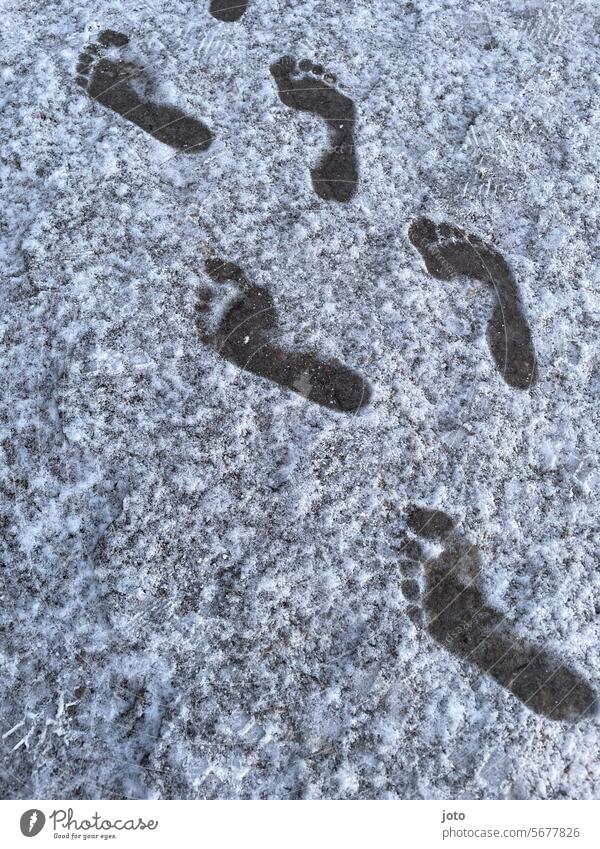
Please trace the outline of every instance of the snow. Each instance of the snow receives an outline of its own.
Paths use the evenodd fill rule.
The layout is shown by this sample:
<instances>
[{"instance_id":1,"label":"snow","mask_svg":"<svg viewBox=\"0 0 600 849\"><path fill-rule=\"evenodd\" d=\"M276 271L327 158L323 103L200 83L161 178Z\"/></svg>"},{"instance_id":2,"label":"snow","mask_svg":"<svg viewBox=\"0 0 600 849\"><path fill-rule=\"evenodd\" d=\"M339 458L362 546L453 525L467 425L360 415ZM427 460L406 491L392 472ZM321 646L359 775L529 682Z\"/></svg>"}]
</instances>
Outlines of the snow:
<instances>
[{"instance_id":1,"label":"snow","mask_svg":"<svg viewBox=\"0 0 600 849\"><path fill-rule=\"evenodd\" d=\"M599 798L598 717L567 724L536 715L490 678L449 653L407 618L394 545L409 502L444 509L480 551L486 597L525 635L561 655L599 692L600 599L597 465L599 421L598 178L600 18L593 2L554 3L368 0L346 2L251 0L240 22L226 25L209 16L207 0L34 3L10 3L0 50L2 154L0 502L3 618L0 788L8 798ZM357 415L336 414L226 362L198 339L195 309L210 254L238 263L250 281L271 291L279 314L278 344L337 358L367 378L374 397ZM540 379L528 393L502 382L484 340L493 299L475 280L435 281L407 237L408 226L419 215L453 223L495 245L513 268L534 338ZM79 53L107 27L129 34L131 51L153 77L154 95L210 126L216 139L206 153L180 155L88 97L73 79ZM309 179L328 136L322 120L283 105L268 67L285 54L322 63L356 105L360 183L349 204L322 201Z\"/></svg>"}]
</instances>

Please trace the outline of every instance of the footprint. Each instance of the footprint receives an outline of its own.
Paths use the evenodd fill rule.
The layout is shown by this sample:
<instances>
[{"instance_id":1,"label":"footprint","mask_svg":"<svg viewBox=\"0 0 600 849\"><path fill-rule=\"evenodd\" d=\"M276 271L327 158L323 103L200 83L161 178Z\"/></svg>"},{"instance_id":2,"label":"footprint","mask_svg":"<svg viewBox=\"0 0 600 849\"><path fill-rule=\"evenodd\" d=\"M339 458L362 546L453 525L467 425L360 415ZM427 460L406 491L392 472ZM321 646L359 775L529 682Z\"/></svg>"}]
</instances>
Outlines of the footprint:
<instances>
[{"instance_id":1,"label":"footprint","mask_svg":"<svg viewBox=\"0 0 600 849\"><path fill-rule=\"evenodd\" d=\"M210 13L217 19L226 22L231 22L239 20L246 11L248 0L211 0L210 5Z\"/></svg>"},{"instance_id":2,"label":"footprint","mask_svg":"<svg viewBox=\"0 0 600 849\"><path fill-rule=\"evenodd\" d=\"M77 66L77 81L91 97L141 128L161 142L183 152L196 153L208 149L213 138L209 129L201 122L186 115L176 107L155 104L144 99L132 85L132 81L145 79L143 67L119 58L111 59L103 55L108 51L114 53L118 49L125 48L130 40L125 34L105 29L98 37L98 43L89 44L80 56Z\"/></svg>"},{"instance_id":3,"label":"footprint","mask_svg":"<svg viewBox=\"0 0 600 849\"><path fill-rule=\"evenodd\" d=\"M536 360L530 330L522 309L517 285L509 266L499 252L475 236L466 234L461 229L445 223L437 225L427 218L422 218L413 222L409 229L409 239L421 255L430 274L440 280L449 280L458 276L473 278L493 287L496 297L496 301L487 330L488 345L498 369L507 383L515 388L528 389L536 380Z\"/></svg>"},{"instance_id":4,"label":"footprint","mask_svg":"<svg viewBox=\"0 0 600 849\"><path fill-rule=\"evenodd\" d=\"M300 61L298 68L306 74L300 77L296 76L296 61L290 57L285 56L272 65L270 70L276 82L280 99L286 106L320 116L327 122L330 134L330 147L323 155L318 165L310 172L315 191L323 200L349 201L355 194L358 177L357 163L354 139L355 108L353 101L327 83L336 83L335 77L325 73L323 67L306 60Z\"/></svg>"},{"instance_id":5,"label":"footprint","mask_svg":"<svg viewBox=\"0 0 600 849\"><path fill-rule=\"evenodd\" d=\"M480 574L478 549L456 532L452 519L443 512L411 506L408 510L407 523L410 530L422 538L436 541L445 546L440 556L427 560L422 554L416 540L408 540L413 545L400 563L404 578L401 584L402 592L410 603L407 613L415 624L423 624L431 636L453 654L473 664L484 674L488 674L535 712L551 719L572 721L596 713L596 695L589 685L575 672L566 667L557 657L517 636L501 612L487 605L481 592L476 585Z\"/></svg>"},{"instance_id":6,"label":"footprint","mask_svg":"<svg viewBox=\"0 0 600 849\"><path fill-rule=\"evenodd\" d=\"M211 346L225 359L245 370L265 378L302 395L311 401L340 412L354 412L367 405L370 399L370 390L364 379L336 360L323 361L311 353L299 353L287 351L271 343L268 339L277 326L277 315L272 298L266 289L249 284L239 266L219 259L208 259L205 265L207 273L216 282L232 281L237 287L239 295L221 320L215 332L207 333L203 314L214 301L213 292L203 292L198 305L198 326L203 342Z\"/></svg>"}]
</instances>

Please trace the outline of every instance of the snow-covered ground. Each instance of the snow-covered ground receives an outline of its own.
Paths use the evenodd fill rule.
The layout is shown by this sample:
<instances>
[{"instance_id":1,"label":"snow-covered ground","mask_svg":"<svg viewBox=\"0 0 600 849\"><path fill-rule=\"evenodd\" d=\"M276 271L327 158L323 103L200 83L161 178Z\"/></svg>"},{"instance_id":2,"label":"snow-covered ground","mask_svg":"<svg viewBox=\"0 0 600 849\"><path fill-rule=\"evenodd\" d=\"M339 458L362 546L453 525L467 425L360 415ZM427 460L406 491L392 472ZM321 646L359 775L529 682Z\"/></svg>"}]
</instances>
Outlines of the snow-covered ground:
<instances>
[{"instance_id":1,"label":"snow-covered ground","mask_svg":"<svg viewBox=\"0 0 600 849\"><path fill-rule=\"evenodd\" d=\"M562 723L534 712L489 676L447 650L407 615L397 546L409 503L445 510L481 557L481 592L516 634L557 655L599 693L600 602L598 489L599 296L600 16L595 2L546 3L448 0L251 0L239 22L223 23L209 14L209 0L83 0L79 4L6 0L0 39L2 181L0 499L2 569L1 788L3 797L212 798L599 798L599 717ZM278 345L338 359L367 379L373 397L357 414L332 411L224 360L199 338L195 304L212 282L203 269L210 255L238 263L250 284L269 290L279 315ZM410 223L420 216L453 223L493 245L512 267L537 352L537 382L528 392L510 387L496 369L484 336L494 297L476 280L435 280L407 235ZM147 70L146 98L175 107L209 127L214 139L208 150L181 154L88 96L74 78L79 55L108 28L129 35L128 56ZM323 119L284 105L269 67L285 55L321 64L354 105L359 181L348 203L321 199L309 176L330 138Z\"/></svg>"}]
</instances>

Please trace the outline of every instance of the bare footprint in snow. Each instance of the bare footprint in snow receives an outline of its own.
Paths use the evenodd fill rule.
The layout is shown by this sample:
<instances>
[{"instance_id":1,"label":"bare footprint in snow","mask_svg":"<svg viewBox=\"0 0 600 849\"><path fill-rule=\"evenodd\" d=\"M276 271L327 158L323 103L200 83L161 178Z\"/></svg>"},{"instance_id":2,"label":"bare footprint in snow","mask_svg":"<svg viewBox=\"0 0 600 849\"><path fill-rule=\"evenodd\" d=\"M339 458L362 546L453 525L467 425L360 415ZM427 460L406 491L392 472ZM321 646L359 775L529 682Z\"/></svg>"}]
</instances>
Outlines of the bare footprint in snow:
<instances>
[{"instance_id":1,"label":"bare footprint in snow","mask_svg":"<svg viewBox=\"0 0 600 849\"><path fill-rule=\"evenodd\" d=\"M198 305L198 328L203 342L213 347L219 355L243 369L302 395L307 399L330 409L342 412L355 412L367 405L370 399L370 389L362 377L336 360L325 361L312 353L287 351L270 341L277 329L277 314L272 298L266 289L248 283L239 266L220 259L208 259L205 270L216 283L231 281L238 287L239 295L220 322L215 332L207 333L204 314L214 303L214 294L208 291L203 293Z\"/></svg>"},{"instance_id":2,"label":"bare footprint in snow","mask_svg":"<svg viewBox=\"0 0 600 849\"><path fill-rule=\"evenodd\" d=\"M521 305L517 284L507 263L500 253L482 240L452 225L445 223L437 225L427 218L422 218L413 222L409 229L409 239L421 255L430 274L441 281L461 276L471 278L489 285L494 290L496 301L487 329L488 344L497 368L507 383L515 388L528 389L536 380L536 362L531 333Z\"/></svg>"},{"instance_id":3,"label":"bare footprint in snow","mask_svg":"<svg viewBox=\"0 0 600 849\"><path fill-rule=\"evenodd\" d=\"M354 196L358 178L357 160L354 139L355 109L353 101L327 83L335 83L335 76L325 74L323 67L306 60L299 62L299 69L306 72L304 76L298 76L295 59L285 56L272 65L270 69L278 88L279 97L284 104L292 108L318 115L326 121L329 129L330 147L323 155L317 167L310 171L315 192L323 199L347 202Z\"/></svg>"},{"instance_id":4,"label":"bare footprint in snow","mask_svg":"<svg viewBox=\"0 0 600 849\"><path fill-rule=\"evenodd\" d=\"M480 572L478 550L456 531L452 519L444 512L410 506L407 515L408 528L423 539L439 541L445 546L443 552L433 559L426 559L418 542L410 539L399 568L404 575L400 588L410 604L407 613L416 625L422 624L433 638L450 652L477 667L482 673L491 677L535 712L553 720L575 721L596 712L597 703L596 694L580 675L566 666L562 659L517 635L503 614L487 604L477 584Z\"/></svg>"},{"instance_id":5,"label":"bare footprint in snow","mask_svg":"<svg viewBox=\"0 0 600 849\"><path fill-rule=\"evenodd\" d=\"M142 97L131 82L142 78L144 71L140 65L118 58L107 58L106 53L124 49L130 41L125 34L106 29L98 36L98 43L89 44L80 56L77 66L77 81L93 99L135 124L161 142L185 153L196 153L208 149L213 137L209 129L204 124L175 107L150 102Z\"/></svg>"},{"instance_id":6,"label":"bare footprint in snow","mask_svg":"<svg viewBox=\"0 0 600 849\"><path fill-rule=\"evenodd\" d=\"M248 4L248 0L211 0L210 5L210 12L212 16L219 20L226 22L233 22L239 20L244 14Z\"/></svg>"}]
</instances>

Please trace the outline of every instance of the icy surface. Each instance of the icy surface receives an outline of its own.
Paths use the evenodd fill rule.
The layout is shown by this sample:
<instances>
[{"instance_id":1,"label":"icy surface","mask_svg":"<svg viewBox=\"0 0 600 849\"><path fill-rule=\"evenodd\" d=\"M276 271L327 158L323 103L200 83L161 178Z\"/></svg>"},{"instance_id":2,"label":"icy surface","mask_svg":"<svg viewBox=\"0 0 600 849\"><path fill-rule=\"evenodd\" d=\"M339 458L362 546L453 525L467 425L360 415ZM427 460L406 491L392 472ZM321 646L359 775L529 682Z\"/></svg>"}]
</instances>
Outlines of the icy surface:
<instances>
[{"instance_id":1,"label":"icy surface","mask_svg":"<svg viewBox=\"0 0 600 849\"><path fill-rule=\"evenodd\" d=\"M235 24L216 21L206 0L33 3L8 1L0 41L2 143L0 513L2 524L1 788L3 797L264 798L599 798L600 721L556 722L535 714L490 678L445 650L407 617L394 545L410 502L444 509L481 553L485 595L521 633L562 656L599 692L600 586L598 567L599 214L600 20L596 2L566 4L448 0L253 0ZM249 280L269 290L279 310L281 344L337 357L369 380L373 401L356 415L335 413L230 364L200 342L194 311L210 254L239 263ZM406 234L418 215L453 222L494 245L512 267L535 342L539 381L528 393L508 387L494 366L484 338L492 296L477 282L433 280ZM129 52L154 82L152 97L202 121L215 135L209 151L179 154L89 97L74 81L78 55L107 27L130 36ZM309 178L328 138L323 120L282 104L268 68L285 54L321 63L356 106L357 192L349 203L321 200Z\"/></svg>"}]
</instances>

